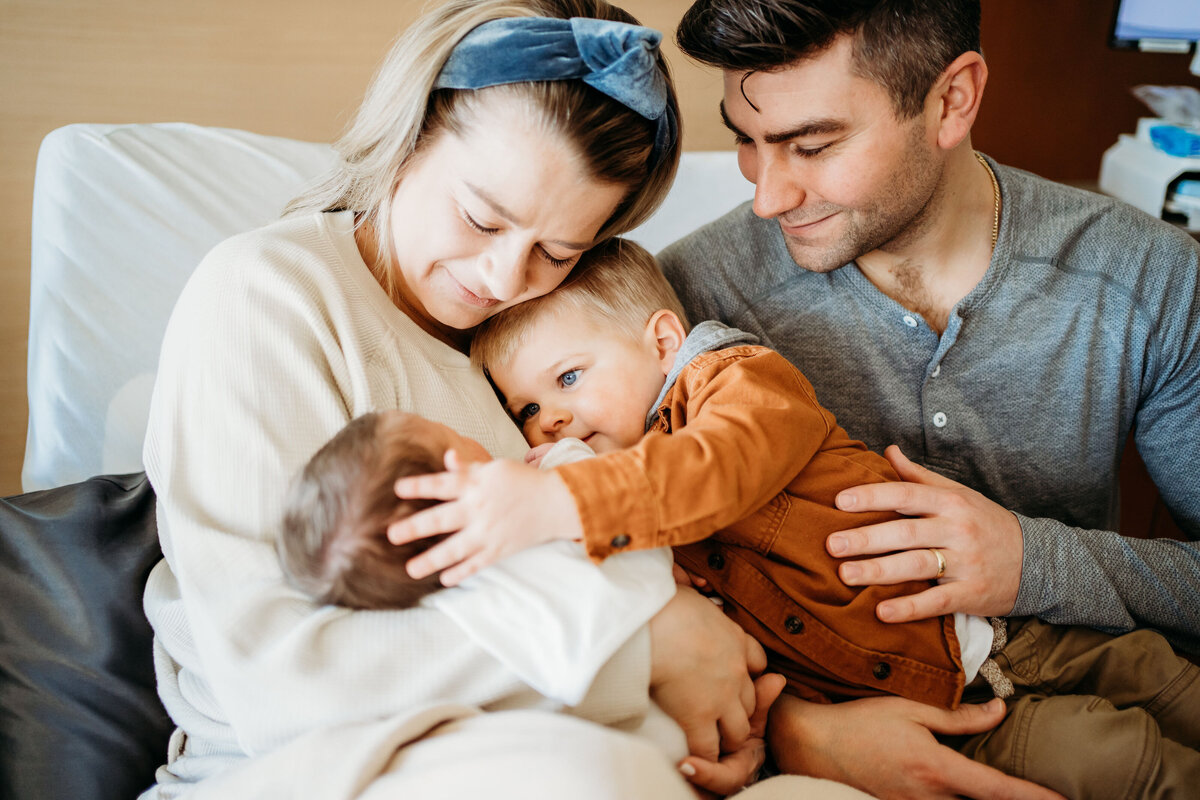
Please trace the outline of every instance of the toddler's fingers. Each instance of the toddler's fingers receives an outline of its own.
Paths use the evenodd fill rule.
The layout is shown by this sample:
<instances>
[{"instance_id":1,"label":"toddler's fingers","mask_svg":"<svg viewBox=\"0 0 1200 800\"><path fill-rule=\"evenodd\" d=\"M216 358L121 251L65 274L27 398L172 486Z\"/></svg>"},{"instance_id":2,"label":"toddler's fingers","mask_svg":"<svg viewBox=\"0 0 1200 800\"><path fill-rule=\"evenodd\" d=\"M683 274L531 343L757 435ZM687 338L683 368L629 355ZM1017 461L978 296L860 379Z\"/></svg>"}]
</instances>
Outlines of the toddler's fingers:
<instances>
[{"instance_id":1,"label":"toddler's fingers","mask_svg":"<svg viewBox=\"0 0 1200 800\"><path fill-rule=\"evenodd\" d=\"M462 532L448 538L420 554L408 560L405 567L410 577L418 580L444 570L449 570L477 554L478 549ZM451 571L447 574L443 574L441 578L443 585L449 586L458 581L451 582L455 573Z\"/></svg>"},{"instance_id":2,"label":"toddler's fingers","mask_svg":"<svg viewBox=\"0 0 1200 800\"><path fill-rule=\"evenodd\" d=\"M423 510L403 519L390 523L386 531L388 540L394 545L406 544L415 540L445 533L452 533L464 527L466 521L459 505L453 502L446 502Z\"/></svg>"},{"instance_id":3,"label":"toddler's fingers","mask_svg":"<svg viewBox=\"0 0 1200 800\"><path fill-rule=\"evenodd\" d=\"M402 499L430 499L449 500L458 498L464 487L464 472L444 472L400 478L394 483L394 490L397 496Z\"/></svg>"}]
</instances>

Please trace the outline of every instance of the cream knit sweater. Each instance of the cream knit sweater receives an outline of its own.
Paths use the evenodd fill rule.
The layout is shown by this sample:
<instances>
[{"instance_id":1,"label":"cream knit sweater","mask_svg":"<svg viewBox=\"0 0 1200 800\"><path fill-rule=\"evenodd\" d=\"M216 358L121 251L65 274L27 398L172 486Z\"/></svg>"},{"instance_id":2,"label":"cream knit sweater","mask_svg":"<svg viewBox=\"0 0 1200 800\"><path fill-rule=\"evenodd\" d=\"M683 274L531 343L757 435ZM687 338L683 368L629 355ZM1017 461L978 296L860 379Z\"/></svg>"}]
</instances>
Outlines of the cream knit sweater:
<instances>
[{"instance_id":1,"label":"cream knit sweater","mask_svg":"<svg viewBox=\"0 0 1200 800\"><path fill-rule=\"evenodd\" d=\"M486 620L478 616L483 585L439 593L438 601L408 611L360 612L314 606L284 585L272 547L287 482L312 453L350 419L371 409L401 408L441 421L478 440L495 456L520 457L527 447L468 358L430 337L394 307L373 279L356 249L348 212L290 218L220 244L197 268L174 310L164 339L144 451L146 469L158 497L158 522L165 558L152 572L144 600L155 634L160 693L178 728L170 773L185 781L202 779L248 756L264 753L307 731L340 722L398 716L412 720L415 735L470 708L560 708L587 695L572 712L601 723L629 722L648 708L649 638L644 624L674 592L668 568L651 567L636 581L597 580L600 573L576 553L560 549L537 554L532 567L579 575L584 591L563 592L564 580L540 589L534 575L522 583L512 570L498 583L525 586ZM539 641L557 654L551 679L535 674ZM506 644L526 659L506 659Z\"/></svg>"}]
</instances>

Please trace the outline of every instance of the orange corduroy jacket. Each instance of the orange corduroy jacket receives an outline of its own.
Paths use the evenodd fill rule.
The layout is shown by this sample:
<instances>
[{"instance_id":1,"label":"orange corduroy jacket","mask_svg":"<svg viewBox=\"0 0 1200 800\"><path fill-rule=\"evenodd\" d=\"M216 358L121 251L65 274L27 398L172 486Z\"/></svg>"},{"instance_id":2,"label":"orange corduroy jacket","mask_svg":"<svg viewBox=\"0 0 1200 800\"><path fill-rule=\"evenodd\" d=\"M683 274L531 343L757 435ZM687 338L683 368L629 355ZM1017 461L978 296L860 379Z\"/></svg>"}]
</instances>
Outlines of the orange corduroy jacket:
<instances>
[{"instance_id":1,"label":"orange corduroy jacket","mask_svg":"<svg viewBox=\"0 0 1200 800\"><path fill-rule=\"evenodd\" d=\"M875 615L875 605L885 598L912 594L929 587L928 581L889 586L848 587L836 576L837 561L824 549L827 534L895 518L894 513L846 513L833 506L836 493L851 486L899 479L888 462L838 427L834 415L818 403L813 388L800 371L776 352L751 344L702 353L685 366L659 406L649 432L635 447L558 467L580 510L589 556L598 560L624 550L674 546L677 561L687 570L708 580L724 599L727 613L768 650L772 668L786 676L790 693L819 703L875 695L896 695L949 708L959 704L964 682L952 615L901 624L882 624Z\"/></svg>"}]
</instances>

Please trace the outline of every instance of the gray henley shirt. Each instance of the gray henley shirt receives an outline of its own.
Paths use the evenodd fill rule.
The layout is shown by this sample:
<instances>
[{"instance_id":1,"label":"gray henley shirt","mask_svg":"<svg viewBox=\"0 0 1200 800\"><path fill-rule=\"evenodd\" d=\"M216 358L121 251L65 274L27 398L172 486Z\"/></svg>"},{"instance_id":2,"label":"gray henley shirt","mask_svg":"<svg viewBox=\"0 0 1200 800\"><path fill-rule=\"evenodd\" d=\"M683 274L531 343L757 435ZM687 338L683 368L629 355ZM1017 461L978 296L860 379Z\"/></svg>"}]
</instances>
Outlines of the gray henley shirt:
<instances>
[{"instance_id":1,"label":"gray henley shirt","mask_svg":"<svg viewBox=\"0 0 1200 800\"><path fill-rule=\"evenodd\" d=\"M694 322L711 318L749 332L790 359L805 373L844 428L879 452L896 442L910 458L981 492L1019 515L1024 535L1023 573L1014 615L1036 615L1053 623L1086 625L1114 632L1145 626L1159 628L1178 646L1200 653L1200 549L1195 542L1135 539L1118 536L1118 467L1129 432L1136 428L1136 444L1170 511L1192 540L1200 539L1200 247L1184 233L1110 198L1064 186L991 162L1001 187L1003 212L999 237L988 271L978 285L955 306L940 337L919 317L878 290L853 263L823 275L799 268L787 252L777 222L760 220L747 203L664 250L659 259Z\"/></svg>"}]
</instances>

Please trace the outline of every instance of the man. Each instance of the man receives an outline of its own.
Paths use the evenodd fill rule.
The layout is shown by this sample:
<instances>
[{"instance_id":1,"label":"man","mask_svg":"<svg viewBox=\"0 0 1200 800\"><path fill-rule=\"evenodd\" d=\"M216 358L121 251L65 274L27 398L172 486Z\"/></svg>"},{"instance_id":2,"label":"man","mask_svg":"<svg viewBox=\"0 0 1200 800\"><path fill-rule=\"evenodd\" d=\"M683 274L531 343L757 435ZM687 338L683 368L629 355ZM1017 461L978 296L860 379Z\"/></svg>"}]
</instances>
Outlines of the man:
<instances>
[{"instance_id":1,"label":"man","mask_svg":"<svg viewBox=\"0 0 1200 800\"><path fill-rule=\"evenodd\" d=\"M916 518L833 534L826 545L835 556L869 556L842 564L840 575L849 585L940 578L930 590L879 605L879 618L896 622L950 612L1030 616L1113 631L1158 627L1179 649L1200 652L1200 550L1194 542L1125 539L1117 534L1117 469L1130 431L1172 515L1192 540L1200 533L1200 247L1184 234L1110 199L1050 183L975 154L969 137L988 75L979 47L979 0L698 0L680 23L678 41L687 55L724 70L723 118L737 140L741 170L756 186L755 200L667 249L660 258L693 319L715 318L757 334L800 366L847 431L886 453L906 483L859 487L838 496L843 509L894 509ZM782 768L840 779L881 797L1016 796L1033 789L939 746L929 733L981 732L1003 717L1002 703L939 712L889 697L822 707L785 697L772 714L772 743Z\"/></svg>"}]
</instances>

